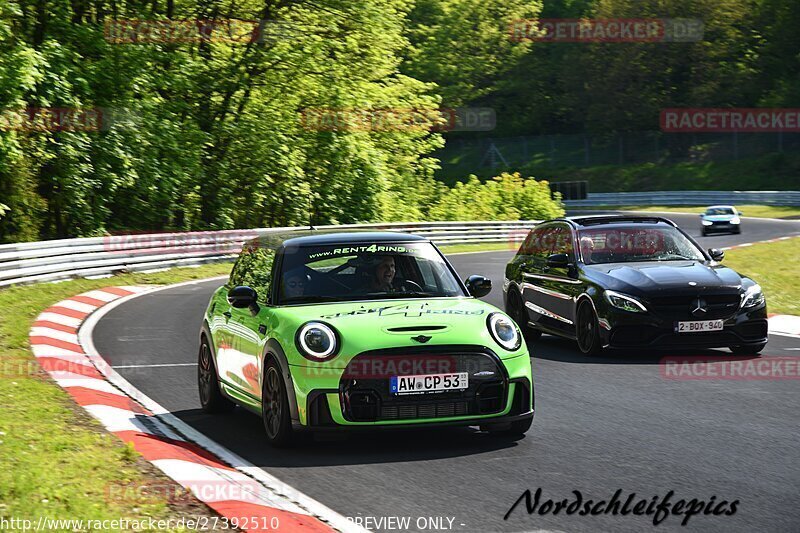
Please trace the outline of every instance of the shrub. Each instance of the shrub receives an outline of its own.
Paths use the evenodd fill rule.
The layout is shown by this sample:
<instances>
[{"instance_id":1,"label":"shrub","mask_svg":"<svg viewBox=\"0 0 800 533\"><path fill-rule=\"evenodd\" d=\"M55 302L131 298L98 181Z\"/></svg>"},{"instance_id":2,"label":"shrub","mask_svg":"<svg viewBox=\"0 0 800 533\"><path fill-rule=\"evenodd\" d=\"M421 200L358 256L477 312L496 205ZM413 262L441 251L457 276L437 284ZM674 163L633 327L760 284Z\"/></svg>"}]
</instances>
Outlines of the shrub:
<instances>
[{"instance_id":1,"label":"shrub","mask_svg":"<svg viewBox=\"0 0 800 533\"><path fill-rule=\"evenodd\" d=\"M553 218L564 215L564 208L558 193L552 195L548 181L538 181L532 178L524 178L518 173L503 173L482 184L475 175L471 175L465 183L458 182L451 189L441 184L438 197L428 211L428 218L432 220L533 220Z\"/></svg>"}]
</instances>

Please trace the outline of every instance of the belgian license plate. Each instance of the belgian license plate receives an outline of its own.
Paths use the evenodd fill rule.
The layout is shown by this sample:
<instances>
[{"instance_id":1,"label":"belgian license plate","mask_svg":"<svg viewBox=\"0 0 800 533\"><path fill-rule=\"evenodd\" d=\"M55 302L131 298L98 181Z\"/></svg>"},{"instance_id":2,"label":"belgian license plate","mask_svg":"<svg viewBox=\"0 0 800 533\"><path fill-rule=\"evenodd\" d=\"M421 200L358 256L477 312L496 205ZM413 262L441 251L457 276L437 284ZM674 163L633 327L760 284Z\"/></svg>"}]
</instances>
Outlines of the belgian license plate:
<instances>
[{"instance_id":1,"label":"belgian license plate","mask_svg":"<svg viewBox=\"0 0 800 533\"><path fill-rule=\"evenodd\" d=\"M723 330L723 320L708 320L704 321L681 321L676 323L675 331L678 333L689 333L698 332L719 331Z\"/></svg>"},{"instance_id":2,"label":"belgian license plate","mask_svg":"<svg viewBox=\"0 0 800 533\"><path fill-rule=\"evenodd\" d=\"M468 372L461 373L435 374L422 375L400 376L392 376L390 379L390 392L397 395L408 394L421 394L446 391L461 390L468 388Z\"/></svg>"}]
</instances>

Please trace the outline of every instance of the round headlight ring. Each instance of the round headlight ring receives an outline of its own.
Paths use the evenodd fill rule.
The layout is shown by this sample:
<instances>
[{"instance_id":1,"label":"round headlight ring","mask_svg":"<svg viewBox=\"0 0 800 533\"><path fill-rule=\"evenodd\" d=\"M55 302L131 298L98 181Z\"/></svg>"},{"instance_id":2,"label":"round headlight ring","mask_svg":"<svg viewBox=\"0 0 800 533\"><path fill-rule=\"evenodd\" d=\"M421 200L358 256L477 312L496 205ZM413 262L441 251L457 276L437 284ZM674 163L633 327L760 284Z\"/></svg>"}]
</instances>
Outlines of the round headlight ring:
<instances>
[{"instance_id":1,"label":"round headlight ring","mask_svg":"<svg viewBox=\"0 0 800 533\"><path fill-rule=\"evenodd\" d=\"M317 362L322 362L331 359L337 355L339 347L339 341L338 336L332 327L322 322L313 321L306 323L299 328L296 337L296 344L299 351L305 358ZM322 337L322 342L328 345L321 350L315 349L312 342L309 341L309 335L318 335Z\"/></svg>"},{"instance_id":2,"label":"round headlight ring","mask_svg":"<svg viewBox=\"0 0 800 533\"><path fill-rule=\"evenodd\" d=\"M521 336L517 327L513 320L501 313L491 313L487 319L487 327L494 340L503 348L508 351L515 351L519 349L521 345Z\"/></svg>"}]
</instances>

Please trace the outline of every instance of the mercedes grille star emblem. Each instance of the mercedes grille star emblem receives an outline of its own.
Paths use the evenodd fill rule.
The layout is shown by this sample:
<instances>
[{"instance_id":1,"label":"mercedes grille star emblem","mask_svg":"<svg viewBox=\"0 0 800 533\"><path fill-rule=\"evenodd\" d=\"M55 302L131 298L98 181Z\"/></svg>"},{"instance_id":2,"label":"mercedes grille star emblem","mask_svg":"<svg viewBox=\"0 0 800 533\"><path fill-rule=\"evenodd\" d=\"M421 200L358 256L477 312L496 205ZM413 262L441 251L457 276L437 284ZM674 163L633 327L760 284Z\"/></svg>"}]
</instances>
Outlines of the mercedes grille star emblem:
<instances>
[{"instance_id":1,"label":"mercedes grille star emblem","mask_svg":"<svg viewBox=\"0 0 800 533\"><path fill-rule=\"evenodd\" d=\"M705 300L701 298L696 298L692 303L690 307L692 316L697 317L704 317L707 313L707 308Z\"/></svg>"},{"instance_id":2,"label":"mercedes grille star emblem","mask_svg":"<svg viewBox=\"0 0 800 533\"><path fill-rule=\"evenodd\" d=\"M432 337L424 335L420 335L410 338L414 341L421 343L425 343L429 341Z\"/></svg>"}]
</instances>

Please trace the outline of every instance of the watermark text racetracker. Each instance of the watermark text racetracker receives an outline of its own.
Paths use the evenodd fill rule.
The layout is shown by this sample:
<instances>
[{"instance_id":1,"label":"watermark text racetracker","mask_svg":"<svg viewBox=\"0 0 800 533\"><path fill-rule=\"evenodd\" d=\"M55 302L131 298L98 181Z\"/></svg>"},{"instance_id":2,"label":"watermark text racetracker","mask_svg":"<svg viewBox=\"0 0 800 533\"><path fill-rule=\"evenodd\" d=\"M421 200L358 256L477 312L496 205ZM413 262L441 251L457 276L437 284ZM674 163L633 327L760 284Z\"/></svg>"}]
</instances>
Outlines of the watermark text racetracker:
<instances>
[{"instance_id":1,"label":"watermark text racetracker","mask_svg":"<svg viewBox=\"0 0 800 533\"><path fill-rule=\"evenodd\" d=\"M108 111L101 108L35 107L26 107L28 108L0 109L0 131L15 131L33 133L38 132L96 132L108 129Z\"/></svg>"},{"instance_id":2,"label":"watermark text racetracker","mask_svg":"<svg viewBox=\"0 0 800 533\"><path fill-rule=\"evenodd\" d=\"M800 379L800 357L793 356L743 357L734 357L723 360L717 358L701 356L668 356L661 359L660 370L661 375L664 379L675 380L730 380L737 381L796 380Z\"/></svg>"},{"instance_id":3,"label":"watermark text racetracker","mask_svg":"<svg viewBox=\"0 0 800 533\"><path fill-rule=\"evenodd\" d=\"M715 495L706 498L676 499L674 491L670 490L662 496L640 497L634 492L623 494L623 489L617 489L610 498L595 499L585 497L581 491L573 489L571 497L560 499L543 499L543 491L538 487L533 494L529 488L520 495L504 515L504 520L508 520L519 507L521 513L527 512L528 515L559 515L596 516L603 515L626 516L646 516L652 519L653 525L657 526L672 516L676 517L682 526L686 526L693 516L731 516L737 513L740 500L736 499L731 501L720 499Z\"/></svg>"},{"instance_id":4,"label":"watermark text racetracker","mask_svg":"<svg viewBox=\"0 0 800 533\"><path fill-rule=\"evenodd\" d=\"M385 132L410 131L492 131L496 125L496 114L493 108L466 107L431 109L403 108L343 108L311 107L302 110L298 119L302 129L310 131Z\"/></svg>"},{"instance_id":5,"label":"watermark text racetracker","mask_svg":"<svg viewBox=\"0 0 800 533\"><path fill-rule=\"evenodd\" d=\"M113 128L122 128L131 129L137 127L142 116L134 110L123 108L89 107L31 107L0 108L0 132L14 131L26 134L57 133L93 133L109 131Z\"/></svg>"},{"instance_id":6,"label":"watermark text racetracker","mask_svg":"<svg viewBox=\"0 0 800 533\"><path fill-rule=\"evenodd\" d=\"M663 132L685 132L692 133L727 132L800 132L800 108L668 108L662 110L660 114L660 127Z\"/></svg>"},{"instance_id":7,"label":"watermark text racetracker","mask_svg":"<svg viewBox=\"0 0 800 533\"><path fill-rule=\"evenodd\" d=\"M67 519L41 516L35 519L0 516L0 531L177 531L210 531L255 529L261 531L278 530L271 527L270 518L263 519L259 517L245 517L241 519L212 516L206 516L171 518L158 519L153 517L133 518L128 517L111 519Z\"/></svg>"},{"instance_id":8,"label":"watermark text racetracker","mask_svg":"<svg viewBox=\"0 0 800 533\"><path fill-rule=\"evenodd\" d=\"M103 251L113 253L125 254L134 249L144 254L193 253L222 254L235 254L241 251L242 243L255 239L259 236L258 232L251 230L221 230L217 231L173 232L152 233L148 232L132 232L103 236Z\"/></svg>"},{"instance_id":9,"label":"watermark text racetracker","mask_svg":"<svg viewBox=\"0 0 800 533\"><path fill-rule=\"evenodd\" d=\"M307 25L303 26L286 21L268 20L248 20L222 18L213 20L205 19L164 20L132 19L117 19L105 21L104 34L106 41L116 44L196 43L204 42L238 44L262 43L292 40L304 33L318 33L319 28L312 28Z\"/></svg>"},{"instance_id":10,"label":"watermark text racetracker","mask_svg":"<svg viewBox=\"0 0 800 533\"><path fill-rule=\"evenodd\" d=\"M510 40L514 42L534 41L538 42L587 43L605 42L610 43L635 42L695 42L703 39L704 31L704 23L701 19L678 18L614 18L610 19L521 19L513 21L509 26Z\"/></svg>"}]
</instances>

